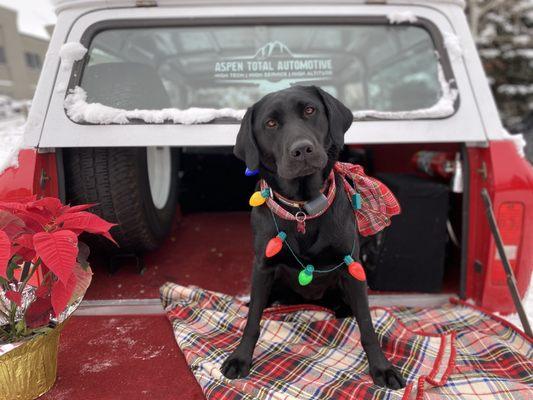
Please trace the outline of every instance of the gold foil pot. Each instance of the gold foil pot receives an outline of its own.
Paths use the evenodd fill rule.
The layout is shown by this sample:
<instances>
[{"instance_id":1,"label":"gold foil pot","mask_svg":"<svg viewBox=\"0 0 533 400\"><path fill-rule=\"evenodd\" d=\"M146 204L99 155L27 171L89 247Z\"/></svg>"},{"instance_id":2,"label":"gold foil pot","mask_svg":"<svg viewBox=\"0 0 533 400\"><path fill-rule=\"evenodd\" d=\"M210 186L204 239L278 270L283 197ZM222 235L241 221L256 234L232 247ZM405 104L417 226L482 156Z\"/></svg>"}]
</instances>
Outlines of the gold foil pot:
<instances>
[{"instance_id":1,"label":"gold foil pot","mask_svg":"<svg viewBox=\"0 0 533 400\"><path fill-rule=\"evenodd\" d=\"M52 330L44 334L38 336L30 340L5 354L0 357L0 400L31 400L36 398L47 392L54 384L56 379L58 347L60 335L64 322Z\"/></svg>"}]
</instances>

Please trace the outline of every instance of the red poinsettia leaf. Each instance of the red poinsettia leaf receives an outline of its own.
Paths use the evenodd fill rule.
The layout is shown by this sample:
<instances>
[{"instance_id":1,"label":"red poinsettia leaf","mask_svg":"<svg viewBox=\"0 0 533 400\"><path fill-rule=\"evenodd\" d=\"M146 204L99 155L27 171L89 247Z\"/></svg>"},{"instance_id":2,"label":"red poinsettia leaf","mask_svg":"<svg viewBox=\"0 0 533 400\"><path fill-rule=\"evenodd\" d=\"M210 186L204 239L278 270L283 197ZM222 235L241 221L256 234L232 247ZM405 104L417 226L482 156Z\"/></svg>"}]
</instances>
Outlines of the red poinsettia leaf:
<instances>
[{"instance_id":1,"label":"red poinsettia leaf","mask_svg":"<svg viewBox=\"0 0 533 400\"><path fill-rule=\"evenodd\" d=\"M33 202L28 205L28 210L36 209L44 211L49 215L54 216L58 215L63 206L61 202L58 198L52 197L46 197L40 199Z\"/></svg>"},{"instance_id":2,"label":"red poinsettia leaf","mask_svg":"<svg viewBox=\"0 0 533 400\"><path fill-rule=\"evenodd\" d=\"M16 305L20 307L22 304L22 297L21 293L18 292L13 290L9 290L5 292L5 297L16 304Z\"/></svg>"},{"instance_id":3,"label":"red poinsettia leaf","mask_svg":"<svg viewBox=\"0 0 533 400\"><path fill-rule=\"evenodd\" d=\"M95 234L99 234L114 242L112 238L108 233L111 228L116 225L108 222L94 214L84 211L79 212L63 214L54 221L64 229L79 230Z\"/></svg>"},{"instance_id":4,"label":"red poinsettia leaf","mask_svg":"<svg viewBox=\"0 0 533 400\"><path fill-rule=\"evenodd\" d=\"M0 226L0 230L4 231L11 240L16 237L23 233L28 231L28 230L23 220L18 217L7 212L3 210L0 210L0 225L5 224L2 226Z\"/></svg>"},{"instance_id":5,"label":"red poinsettia leaf","mask_svg":"<svg viewBox=\"0 0 533 400\"><path fill-rule=\"evenodd\" d=\"M76 277L76 282L75 289L73 293L73 300L84 296L91 282L93 273L90 267L87 267L85 270L80 264L76 264L74 270L74 274Z\"/></svg>"},{"instance_id":6,"label":"red poinsettia leaf","mask_svg":"<svg viewBox=\"0 0 533 400\"><path fill-rule=\"evenodd\" d=\"M20 235L13 239L13 244L16 245L30 249L34 249L33 240L33 236L35 235L28 233L24 233Z\"/></svg>"},{"instance_id":7,"label":"red poinsettia leaf","mask_svg":"<svg viewBox=\"0 0 533 400\"><path fill-rule=\"evenodd\" d=\"M14 210L21 211L26 210L27 206L27 203L17 202L12 202L0 201L0 209L11 211L16 211Z\"/></svg>"},{"instance_id":8,"label":"red poinsettia leaf","mask_svg":"<svg viewBox=\"0 0 533 400\"><path fill-rule=\"evenodd\" d=\"M41 216L35 212L31 212L24 210L22 211L15 211L15 215L23 221L26 227L29 231L38 232L43 231L45 226L51 223L51 217L47 217Z\"/></svg>"},{"instance_id":9,"label":"red poinsettia leaf","mask_svg":"<svg viewBox=\"0 0 533 400\"><path fill-rule=\"evenodd\" d=\"M53 284L51 294L51 300L54 311L56 318L65 309L73 295L76 285L77 279L75 274L71 274L65 286L61 281L57 281Z\"/></svg>"},{"instance_id":10,"label":"red poinsettia leaf","mask_svg":"<svg viewBox=\"0 0 533 400\"><path fill-rule=\"evenodd\" d=\"M31 303L26 311L25 315L25 319L26 323L29 328L33 329L48 325L53 311L53 309L50 296L46 297L37 297L34 302Z\"/></svg>"},{"instance_id":11,"label":"red poinsettia leaf","mask_svg":"<svg viewBox=\"0 0 533 400\"><path fill-rule=\"evenodd\" d=\"M50 285L46 283L47 284L41 284L35 291L35 296L38 298L43 298L47 297L50 293L50 289L51 289Z\"/></svg>"},{"instance_id":12,"label":"red poinsettia leaf","mask_svg":"<svg viewBox=\"0 0 533 400\"><path fill-rule=\"evenodd\" d=\"M87 210L97 205L97 203L91 203L89 204L85 204L73 206L66 206L64 210L62 211L65 213L74 213Z\"/></svg>"},{"instance_id":13,"label":"red poinsettia leaf","mask_svg":"<svg viewBox=\"0 0 533 400\"><path fill-rule=\"evenodd\" d=\"M104 237L113 243L117 246L119 246L117 242L115 240L111 235L109 232L100 233L102 234L100 235Z\"/></svg>"},{"instance_id":14,"label":"red poinsettia leaf","mask_svg":"<svg viewBox=\"0 0 533 400\"><path fill-rule=\"evenodd\" d=\"M22 220L12 213L4 210L0 210L0 229L4 230L7 226L11 225L15 225L20 227L24 227L24 223Z\"/></svg>"},{"instance_id":15,"label":"red poinsettia leaf","mask_svg":"<svg viewBox=\"0 0 533 400\"><path fill-rule=\"evenodd\" d=\"M77 245L77 235L69 230L62 230L50 233L48 232L40 232L34 235L33 240L34 246L37 254L51 271L55 274L62 283L66 284L72 274L76 259L78 250Z\"/></svg>"},{"instance_id":16,"label":"red poinsettia leaf","mask_svg":"<svg viewBox=\"0 0 533 400\"><path fill-rule=\"evenodd\" d=\"M33 234L26 234L28 233L17 236L13 241L13 253L21 256L24 261L32 261L36 254L34 249L33 240Z\"/></svg>"},{"instance_id":17,"label":"red poinsettia leaf","mask_svg":"<svg viewBox=\"0 0 533 400\"><path fill-rule=\"evenodd\" d=\"M7 276L7 269L8 263L11 257L11 246L10 239L4 231L0 231L0 276L6 278Z\"/></svg>"}]
</instances>

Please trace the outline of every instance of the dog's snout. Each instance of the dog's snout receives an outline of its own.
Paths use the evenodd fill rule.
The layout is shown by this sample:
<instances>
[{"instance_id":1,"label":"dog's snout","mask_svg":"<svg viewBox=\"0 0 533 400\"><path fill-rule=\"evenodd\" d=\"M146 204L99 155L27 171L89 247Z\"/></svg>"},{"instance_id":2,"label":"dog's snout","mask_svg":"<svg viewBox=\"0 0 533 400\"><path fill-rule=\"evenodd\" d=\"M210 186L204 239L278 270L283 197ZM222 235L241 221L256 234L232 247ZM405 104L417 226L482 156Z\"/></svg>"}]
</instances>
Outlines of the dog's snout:
<instances>
[{"instance_id":1,"label":"dog's snout","mask_svg":"<svg viewBox=\"0 0 533 400\"><path fill-rule=\"evenodd\" d=\"M290 156L294 159L299 160L303 160L307 156L311 155L315 150L314 146L312 142L308 140L298 140L292 144L289 150Z\"/></svg>"}]
</instances>

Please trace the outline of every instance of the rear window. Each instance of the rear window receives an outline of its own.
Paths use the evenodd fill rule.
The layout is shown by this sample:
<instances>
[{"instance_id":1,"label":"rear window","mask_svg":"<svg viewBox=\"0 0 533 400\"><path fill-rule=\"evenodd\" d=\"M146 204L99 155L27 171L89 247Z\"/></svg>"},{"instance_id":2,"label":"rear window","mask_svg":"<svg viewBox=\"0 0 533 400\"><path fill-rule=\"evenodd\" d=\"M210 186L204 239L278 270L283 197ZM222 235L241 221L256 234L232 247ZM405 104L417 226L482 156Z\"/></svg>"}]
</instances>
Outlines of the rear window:
<instances>
[{"instance_id":1,"label":"rear window","mask_svg":"<svg viewBox=\"0 0 533 400\"><path fill-rule=\"evenodd\" d=\"M272 25L126 28L101 30L92 39L77 93L71 93L66 103L67 112L75 121L76 117L68 108L81 99L87 103L97 103L120 110L134 110L118 123L137 121L154 123L164 122L187 123L210 122L225 117L239 119L244 110L267 93L296 85L318 85L338 98L352 110L356 118L400 119L405 118L441 118L452 114L456 94L444 77L435 43L428 30L418 25L392 24ZM140 111L167 109L167 113L153 113ZM97 120L84 122L107 123Z\"/></svg>"}]
</instances>

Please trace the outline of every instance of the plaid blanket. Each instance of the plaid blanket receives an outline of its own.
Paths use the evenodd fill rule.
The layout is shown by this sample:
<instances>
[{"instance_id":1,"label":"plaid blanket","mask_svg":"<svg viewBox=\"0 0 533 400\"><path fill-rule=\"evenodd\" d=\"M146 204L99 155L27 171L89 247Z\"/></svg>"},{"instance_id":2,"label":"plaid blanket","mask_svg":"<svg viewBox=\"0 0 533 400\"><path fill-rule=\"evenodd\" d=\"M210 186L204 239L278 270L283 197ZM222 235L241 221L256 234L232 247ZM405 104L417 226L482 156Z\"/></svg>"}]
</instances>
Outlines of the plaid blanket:
<instances>
[{"instance_id":1,"label":"plaid blanket","mask_svg":"<svg viewBox=\"0 0 533 400\"><path fill-rule=\"evenodd\" d=\"M262 399L336 399L533 399L533 344L523 333L504 321L456 300L442 307L426 309L396 307L392 308L373 307L371 313L379 339L386 355L409 382L405 389L395 391L375 386L367 372L368 364L361 345L357 324L353 318L336 319L329 310L314 306L277 307L266 310L262 322L261 335L254 353L252 371L246 379L228 380L220 372L221 364L238 343L246 321L247 305L233 297L200 289L167 283L160 290L162 301L173 327L176 340L207 399L241 400Z\"/></svg>"}]
</instances>

